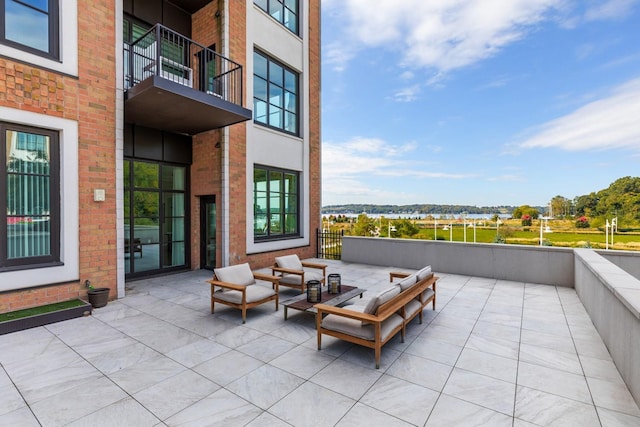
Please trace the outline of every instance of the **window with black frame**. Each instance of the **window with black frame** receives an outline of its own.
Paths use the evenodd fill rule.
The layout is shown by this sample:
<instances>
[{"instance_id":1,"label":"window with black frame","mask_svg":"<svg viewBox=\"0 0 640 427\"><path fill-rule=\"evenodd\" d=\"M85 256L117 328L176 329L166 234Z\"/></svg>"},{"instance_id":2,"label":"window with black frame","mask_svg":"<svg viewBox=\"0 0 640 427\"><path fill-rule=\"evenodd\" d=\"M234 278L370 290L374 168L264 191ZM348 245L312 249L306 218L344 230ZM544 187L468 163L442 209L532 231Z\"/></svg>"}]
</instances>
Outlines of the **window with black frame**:
<instances>
[{"instance_id":1,"label":"window with black frame","mask_svg":"<svg viewBox=\"0 0 640 427\"><path fill-rule=\"evenodd\" d=\"M0 268L30 268L34 266L59 262L60 252L60 186L59 143L57 132L31 127L0 122L0 243Z\"/></svg>"},{"instance_id":2,"label":"window with black frame","mask_svg":"<svg viewBox=\"0 0 640 427\"><path fill-rule=\"evenodd\" d=\"M299 74L275 60L260 52L254 51L254 77L253 81L254 107L254 122L268 127L273 128L295 135L299 134L298 118L299 104L298 96L299 90Z\"/></svg>"},{"instance_id":3,"label":"window with black frame","mask_svg":"<svg viewBox=\"0 0 640 427\"><path fill-rule=\"evenodd\" d=\"M299 236L299 176L298 172L263 166L254 166L254 189L253 193L254 209L254 239L259 240L295 237Z\"/></svg>"},{"instance_id":4,"label":"window with black frame","mask_svg":"<svg viewBox=\"0 0 640 427\"><path fill-rule=\"evenodd\" d=\"M59 59L59 0L0 0L0 42L37 55Z\"/></svg>"},{"instance_id":5,"label":"window with black frame","mask_svg":"<svg viewBox=\"0 0 640 427\"><path fill-rule=\"evenodd\" d=\"M299 34L298 26L299 6L299 0L254 0L254 3L290 31L297 35Z\"/></svg>"}]
</instances>

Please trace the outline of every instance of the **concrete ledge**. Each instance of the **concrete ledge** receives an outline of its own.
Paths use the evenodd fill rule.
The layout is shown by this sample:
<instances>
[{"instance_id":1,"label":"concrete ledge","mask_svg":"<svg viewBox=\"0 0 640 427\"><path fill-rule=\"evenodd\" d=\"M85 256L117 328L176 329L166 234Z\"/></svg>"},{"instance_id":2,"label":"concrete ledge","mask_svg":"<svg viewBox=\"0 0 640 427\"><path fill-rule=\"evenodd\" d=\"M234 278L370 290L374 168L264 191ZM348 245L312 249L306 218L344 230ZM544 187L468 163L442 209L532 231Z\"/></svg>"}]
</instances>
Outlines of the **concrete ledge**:
<instances>
[{"instance_id":1,"label":"concrete ledge","mask_svg":"<svg viewBox=\"0 0 640 427\"><path fill-rule=\"evenodd\" d=\"M575 288L578 295L605 344L615 364L628 387L636 402L640 405L640 339L640 281L593 250L587 249L575 249Z\"/></svg>"},{"instance_id":2,"label":"concrete ledge","mask_svg":"<svg viewBox=\"0 0 640 427\"><path fill-rule=\"evenodd\" d=\"M542 284L570 287L574 286L574 258L573 249L539 246L469 243L426 240L374 238L343 236L342 261L349 262L416 269L431 263L434 271L438 272Z\"/></svg>"}]
</instances>

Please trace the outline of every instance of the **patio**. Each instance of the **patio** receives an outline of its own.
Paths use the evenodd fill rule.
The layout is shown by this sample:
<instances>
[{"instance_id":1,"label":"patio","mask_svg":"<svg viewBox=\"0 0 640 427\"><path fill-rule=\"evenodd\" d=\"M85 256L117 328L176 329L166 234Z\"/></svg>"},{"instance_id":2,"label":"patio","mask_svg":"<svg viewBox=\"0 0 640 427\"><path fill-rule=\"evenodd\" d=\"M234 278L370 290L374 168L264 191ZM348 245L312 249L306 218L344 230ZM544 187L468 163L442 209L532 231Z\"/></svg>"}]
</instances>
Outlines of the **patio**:
<instances>
[{"instance_id":1,"label":"patio","mask_svg":"<svg viewBox=\"0 0 640 427\"><path fill-rule=\"evenodd\" d=\"M322 351L317 351L313 316L292 310L285 323L282 306L276 313L271 303L249 310L246 324L242 326L240 312L220 305L210 314L208 271L196 271L127 283L127 297L94 311L94 315L7 335L0 336L0 425L41 426L183 426L223 425L228 426L480 426L640 426L640 412L573 288L438 273L437 311L426 310L422 326L414 319L402 344L399 335L383 348L381 369L375 370L373 351L324 336ZM329 264L328 273L341 273L343 283L366 288L365 298L388 284L388 271L400 269L326 260L312 260ZM281 288L280 299L298 294L294 289Z\"/></svg>"}]
</instances>

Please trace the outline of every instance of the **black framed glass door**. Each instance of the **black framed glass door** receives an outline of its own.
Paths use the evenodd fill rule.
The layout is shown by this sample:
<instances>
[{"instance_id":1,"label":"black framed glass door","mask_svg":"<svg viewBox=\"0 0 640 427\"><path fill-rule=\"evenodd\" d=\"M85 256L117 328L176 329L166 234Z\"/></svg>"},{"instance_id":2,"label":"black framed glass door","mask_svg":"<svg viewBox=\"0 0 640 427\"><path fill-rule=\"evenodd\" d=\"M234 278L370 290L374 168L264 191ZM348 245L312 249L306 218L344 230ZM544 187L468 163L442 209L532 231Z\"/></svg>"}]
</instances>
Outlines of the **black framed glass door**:
<instances>
[{"instance_id":1,"label":"black framed glass door","mask_svg":"<svg viewBox=\"0 0 640 427\"><path fill-rule=\"evenodd\" d=\"M215 196L203 196L200 200L200 234L201 238L200 247L200 262L201 268L212 270L216 267L216 232L217 228L216 223L217 216L216 209Z\"/></svg>"},{"instance_id":2,"label":"black framed glass door","mask_svg":"<svg viewBox=\"0 0 640 427\"><path fill-rule=\"evenodd\" d=\"M187 267L187 250L186 239L188 235L187 228L187 167L137 160L124 160L124 185L125 273L130 276L151 274L166 270Z\"/></svg>"}]
</instances>

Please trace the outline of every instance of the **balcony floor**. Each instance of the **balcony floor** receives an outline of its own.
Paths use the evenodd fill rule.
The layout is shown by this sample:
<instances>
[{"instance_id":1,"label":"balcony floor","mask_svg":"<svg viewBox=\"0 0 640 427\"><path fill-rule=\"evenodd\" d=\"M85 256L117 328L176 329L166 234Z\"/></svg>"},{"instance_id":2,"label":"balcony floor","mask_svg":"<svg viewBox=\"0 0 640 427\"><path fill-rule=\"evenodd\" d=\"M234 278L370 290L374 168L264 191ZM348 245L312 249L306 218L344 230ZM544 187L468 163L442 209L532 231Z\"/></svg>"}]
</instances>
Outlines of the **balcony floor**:
<instances>
[{"instance_id":1,"label":"balcony floor","mask_svg":"<svg viewBox=\"0 0 640 427\"><path fill-rule=\"evenodd\" d=\"M268 303L249 311L246 325L242 325L239 311L218 305L210 315L208 271L196 271L127 283L127 297L96 310L92 316L0 336L0 425L122 425L329 426L549 426L640 426L640 411L612 362L608 352L573 289L442 274L437 289L437 311L426 310L422 326L415 320L408 328L404 344L397 336L382 349L381 369L375 370L373 351L324 336L322 351L317 351L313 316L290 309L288 321ZM365 298L388 284L388 272L396 269L314 259L330 265L328 272L341 274L344 283L366 288ZM281 288L281 300L296 294L296 290Z\"/></svg>"}]
</instances>

